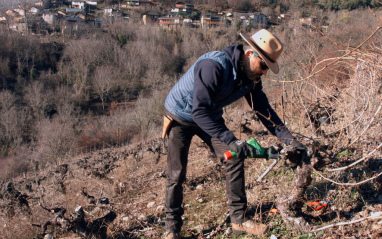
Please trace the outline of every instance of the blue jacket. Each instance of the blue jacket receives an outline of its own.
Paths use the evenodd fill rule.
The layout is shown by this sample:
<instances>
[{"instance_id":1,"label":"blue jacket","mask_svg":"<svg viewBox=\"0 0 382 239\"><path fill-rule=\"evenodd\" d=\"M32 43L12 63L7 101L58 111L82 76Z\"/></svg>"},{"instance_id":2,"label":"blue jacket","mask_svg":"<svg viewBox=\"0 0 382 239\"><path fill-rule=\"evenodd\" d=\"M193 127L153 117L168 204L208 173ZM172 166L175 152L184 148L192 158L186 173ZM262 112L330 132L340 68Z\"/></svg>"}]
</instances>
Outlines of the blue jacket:
<instances>
[{"instance_id":1,"label":"blue jacket","mask_svg":"<svg viewBox=\"0 0 382 239\"><path fill-rule=\"evenodd\" d=\"M271 107L265 94L262 90L261 81L256 82L248 79L242 69L241 63L241 58L244 52L242 45L235 45L224 48L222 51L215 51L204 54L198 59L171 90L166 99L165 104L166 109L174 116L183 121L195 123L211 136L220 140L227 144L237 139L234 135L220 119L223 114L223 108L244 96L251 106L253 105L253 109L266 116L271 112L271 119L276 125L285 126ZM290 139L294 138L288 130L273 126L270 122L260 116L259 118L268 130L288 144Z\"/></svg>"}]
</instances>

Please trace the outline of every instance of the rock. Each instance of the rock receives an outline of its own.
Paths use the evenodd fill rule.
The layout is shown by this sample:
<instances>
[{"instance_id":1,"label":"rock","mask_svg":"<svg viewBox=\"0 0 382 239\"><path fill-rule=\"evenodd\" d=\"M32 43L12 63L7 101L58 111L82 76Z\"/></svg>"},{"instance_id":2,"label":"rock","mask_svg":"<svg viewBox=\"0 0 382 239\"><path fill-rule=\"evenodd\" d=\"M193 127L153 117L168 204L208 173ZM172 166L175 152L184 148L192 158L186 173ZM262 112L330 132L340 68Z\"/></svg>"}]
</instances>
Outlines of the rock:
<instances>
[{"instance_id":1,"label":"rock","mask_svg":"<svg viewBox=\"0 0 382 239\"><path fill-rule=\"evenodd\" d=\"M158 206L155 210L157 214L163 213L164 211L164 206L160 205L162 206Z\"/></svg>"},{"instance_id":2,"label":"rock","mask_svg":"<svg viewBox=\"0 0 382 239\"><path fill-rule=\"evenodd\" d=\"M372 227L373 230L378 230L382 229L382 225L380 224L373 224Z\"/></svg>"},{"instance_id":3,"label":"rock","mask_svg":"<svg viewBox=\"0 0 382 239\"><path fill-rule=\"evenodd\" d=\"M372 218L368 219L371 220L378 220L382 218L382 212L371 212L370 215Z\"/></svg>"},{"instance_id":4,"label":"rock","mask_svg":"<svg viewBox=\"0 0 382 239\"><path fill-rule=\"evenodd\" d=\"M206 228L202 225L199 225L194 228L197 232L201 233L199 232L201 232Z\"/></svg>"},{"instance_id":5,"label":"rock","mask_svg":"<svg viewBox=\"0 0 382 239\"><path fill-rule=\"evenodd\" d=\"M53 237L54 239L53 234L46 234L44 237L44 239L53 239Z\"/></svg>"},{"instance_id":6,"label":"rock","mask_svg":"<svg viewBox=\"0 0 382 239\"><path fill-rule=\"evenodd\" d=\"M101 204L108 205L110 203L108 198L106 197L101 197L100 199L99 197L98 203Z\"/></svg>"}]
</instances>

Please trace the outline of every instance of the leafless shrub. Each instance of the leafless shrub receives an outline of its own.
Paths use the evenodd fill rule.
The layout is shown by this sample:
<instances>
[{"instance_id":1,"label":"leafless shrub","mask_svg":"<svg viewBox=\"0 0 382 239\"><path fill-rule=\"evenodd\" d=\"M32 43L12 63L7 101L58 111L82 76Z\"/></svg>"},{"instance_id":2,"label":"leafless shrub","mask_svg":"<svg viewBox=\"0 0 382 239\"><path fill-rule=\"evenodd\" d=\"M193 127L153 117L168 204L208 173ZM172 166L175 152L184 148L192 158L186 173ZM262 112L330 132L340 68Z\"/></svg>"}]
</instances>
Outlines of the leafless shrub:
<instances>
[{"instance_id":1,"label":"leafless shrub","mask_svg":"<svg viewBox=\"0 0 382 239\"><path fill-rule=\"evenodd\" d=\"M162 126L162 116L164 113L164 102L166 95L161 91L155 91L149 95L141 94L136 103L135 110L135 124L139 127L142 141L148 139L151 137L158 136L161 131L157 129Z\"/></svg>"},{"instance_id":2,"label":"leafless shrub","mask_svg":"<svg viewBox=\"0 0 382 239\"><path fill-rule=\"evenodd\" d=\"M18 146L18 153L16 154L0 158L0 179L4 180L5 179L9 179L23 174L24 173L28 172L30 169L30 160L31 160L30 156L31 152L25 147Z\"/></svg>"},{"instance_id":3,"label":"leafless shrub","mask_svg":"<svg viewBox=\"0 0 382 239\"><path fill-rule=\"evenodd\" d=\"M130 109L123 109L119 110L110 116L103 116L96 120L93 120L83 124L82 131L79 137L77 142L80 149L90 147L102 148L103 147L108 147L112 145L120 145L124 144L129 143L134 136L138 133L139 129L136 125L133 124L133 119L134 117Z\"/></svg>"},{"instance_id":4,"label":"leafless shrub","mask_svg":"<svg viewBox=\"0 0 382 239\"><path fill-rule=\"evenodd\" d=\"M55 119L52 120L48 119L44 119L38 123L37 127L38 129L38 133L36 149L33 158L35 161L44 163L48 161L52 161L53 162L58 159L62 159L66 154L75 148L75 136L72 126L62 123Z\"/></svg>"}]
</instances>

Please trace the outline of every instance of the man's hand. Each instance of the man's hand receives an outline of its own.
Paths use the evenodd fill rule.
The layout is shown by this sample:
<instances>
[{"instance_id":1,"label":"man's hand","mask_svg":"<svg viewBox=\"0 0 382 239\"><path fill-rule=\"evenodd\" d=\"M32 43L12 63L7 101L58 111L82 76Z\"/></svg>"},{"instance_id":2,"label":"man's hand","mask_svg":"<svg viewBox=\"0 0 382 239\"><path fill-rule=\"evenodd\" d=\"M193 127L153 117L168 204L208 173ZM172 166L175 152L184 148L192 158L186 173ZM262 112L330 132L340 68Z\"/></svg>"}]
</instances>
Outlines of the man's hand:
<instances>
[{"instance_id":1,"label":"man's hand","mask_svg":"<svg viewBox=\"0 0 382 239\"><path fill-rule=\"evenodd\" d=\"M293 146L296 150L303 151L307 151L307 147L305 145L298 141L292 140L294 141L291 141L290 145Z\"/></svg>"},{"instance_id":2,"label":"man's hand","mask_svg":"<svg viewBox=\"0 0 382 239\"><path fill-rule=\"evenodd\" d=\"M307 157L307 148L305 145L298 141L291 141L290 145L286 147L286 161L290 166L292 168L296 168L301 162L303 160ZM288 149L289 147L289 151Z\"/></svg>"},{"instance_id":3,"label":"man's hand","mask_svg":"<svg viewBox=\"0 0 382 239\"><path fill-rule=\"evenodd\" d=\"M231 151L236 152L239 159L244 159L250 156L256 155L255 154L255 149L254 149L249 145L245 142L240 140L236 140L234 141L233 141L228 145Z\"/></svg>"}]
</instances>

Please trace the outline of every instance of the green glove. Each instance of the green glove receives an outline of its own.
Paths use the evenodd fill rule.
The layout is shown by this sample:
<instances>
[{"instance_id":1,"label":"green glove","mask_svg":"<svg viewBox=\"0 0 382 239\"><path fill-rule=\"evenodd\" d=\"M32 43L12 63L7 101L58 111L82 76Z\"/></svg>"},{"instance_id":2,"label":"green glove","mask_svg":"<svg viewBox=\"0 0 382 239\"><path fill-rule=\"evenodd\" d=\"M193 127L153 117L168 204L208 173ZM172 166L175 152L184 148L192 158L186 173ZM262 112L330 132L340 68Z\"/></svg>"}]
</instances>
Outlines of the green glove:
<instances>
[{"instance_id":1,"label":"green glove","mask_svg":"<svg viewBox=\"0 0 382 239\"><path fill-rule=\"evenodd\" d=\"M228 145L231 151L236 152L237 155L239 159L244 159L250 156L251 155L255 155L255 149L253 148L245 142L238 139L233 141Z\"/></svg>"}]
</instances>

